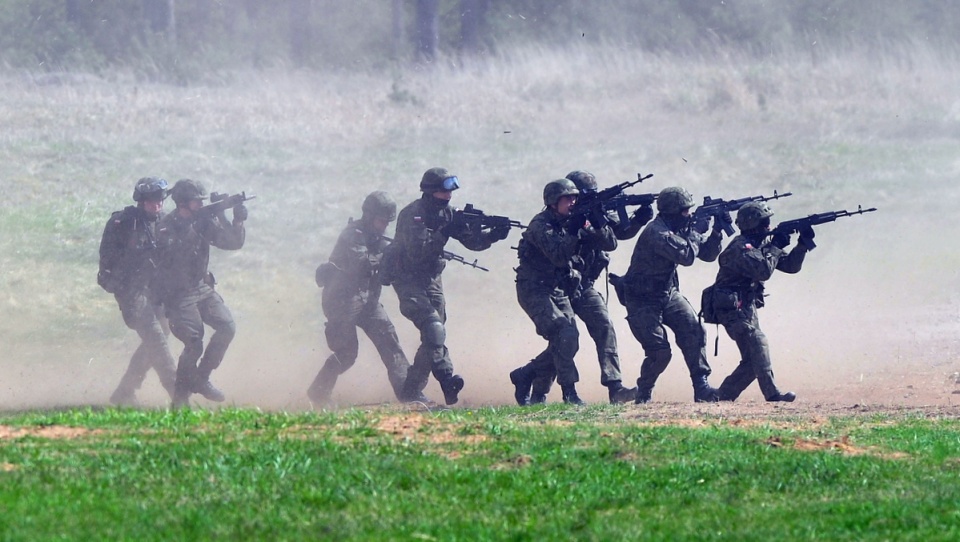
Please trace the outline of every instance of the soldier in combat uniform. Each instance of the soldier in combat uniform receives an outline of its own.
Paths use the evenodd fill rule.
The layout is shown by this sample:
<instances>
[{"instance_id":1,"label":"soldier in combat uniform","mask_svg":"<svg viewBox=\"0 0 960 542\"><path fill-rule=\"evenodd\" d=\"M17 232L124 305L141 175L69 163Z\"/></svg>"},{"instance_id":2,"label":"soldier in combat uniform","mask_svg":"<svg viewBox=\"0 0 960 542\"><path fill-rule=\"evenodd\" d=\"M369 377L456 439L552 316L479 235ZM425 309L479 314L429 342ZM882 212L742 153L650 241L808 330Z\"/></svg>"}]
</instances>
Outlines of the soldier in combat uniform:
<instances>
[{"instance_id":1,"label":"soldier in combat uniform","mask_svg":"<svg viewBox=\"0 0 960 542\"><path fill-rule=\"evenodd\" d=\"M351 219L340 235L328 261L317 268L317 284L323 288L322 307L326 318L325 331L326 342L332 353L327 359L306 394L315 405L327 405L338 377L354 365L358 356L358 328L362 329L374 344L386 368L389 381L397 398L403 400L403 385L410 365L401 348L395 328L380 301L382 286L377 276L387 241L384 234L388 225L397 218L397 204L390 195L382 191L374 191L365 198L362 205L362 217L358 220Z\"/></svg>"},{"instance_id":2,"label":"soldier in combat uniform","mask_svg":"<svg viewBox=\"0 0 960 542\"><path fill-rule=\"evenodd\" d=\"M463 378L456 374L446 346L446 310L441 275L445 267L444 247L450 238L456 239L466 248L475 251L485 250L495 242L507 238L510 227L506 226L481 232L458 226L453 220L454 210L449 204L453 191L459 188L459 179L444 168L436 167L424 172L419 186L423 196L401 210L398 217L395 240L389 250L395 250L397 255L395 269L390 270L391 282L398 297L400 313L416 326L420 333L420 345L408 371L403 393L404 400L419 400L431 372L440 384L446 404L451 405L458 401L458 395L464 384Z\"/></svg>"},{"instance_id":3,"label":"soldier in combat uniform","mask_svg":"<svg viewBox=\"0 0 960 542\"><path fill-rule=\"evenodd\" d=\"M586 238L579 246L578 253L572 258L572 268L581 275L579 289L569 297L573 311L583 322L596 346L601 373L601 384L608 388L608 396L611 403L621 403L635 400L636 389L623 387L614 327L602 295L593 286L609 262L608 252L616 248L618 240L632 239L653 216L652 207L642 205L625 223L621 223L616 213L608 212L603 219L606 223L597 229L608 228L615 234ZM515 386L515 397L519 405L544 403L556 373L538 376L522 367L510 372L510 380ZM589 172L576 170L567 174L566 178L574 183L580 194L596 192L598 188L595 176ZM529 366L547 368L551 367L552 353L548 347Z\"/></svg>"},{"instance_id":4,"label":"soldier in combat uniform","mask_svg":"<svg viewBox=\"0 0 960 542\"><path fill-rule=\"evenodd\" d=\"M801 241L787 254L784 249L791 243L790 234L779 232L770 237L770 218L774 214L765 202L751 202L741 207L737 214L736 223L742 233L731 241L719 256L719 269L714 288L713 302L717 319L736 343L742 357L740 363L722 383L718 390L720 401L734 401L756 379L766 402L793 402L797 396L791 392L780 392L774 380L767 338L759 326L757 310L764 306L764 282L770 278L775 270L793 274L800 271L807 252L803 239L814 239L813 227L809 226L800 230Z\"/></svg>"},{"instance_id":5,"label":"soldier in combat uniform","mask_svg":"<svg viewBox=\"0 0 960 542\"><path fill-rule=\"evenodd\" d=\"M713 231L709 236L705 235L709 227L709 219L691 223L691 212L694 202L692 195L681 187L668 187L661 191L657 200L658 215L641 233L635 246L630 265L622 283L628 323L633 334L642 345L645 356L641 366L636 403L650 402L656 380L669 364L672 356L665 327L669 327L674 333L676 341L687 365L694 389L694 400L698 402L717 402L717 391L709 385L707 379L711 372L705 353L705 331L689 301L680 293L677 269L678 265L691 266L697 258L709 262L714 261L720 253L723 226L731 221L728 213L714 220Z\"/></svg>"},{"instance_id":6,"label":"soldier in combat uniform","mask_svg":"<svg viewBox=\"0 0 960 542\"><path fill-rule=\"evenodd\" d=\"M162 210L168 184L166 180L155 177L144 177L136 182L132 196L137 206L129 206L113 214L105 227L100 246L100 269L97 282L107 291L114 294L125 324L139 335L141 342L131 358L127 369L109 401L118 406L138 406L136 392L141 386L150 368L155 370L164 389L173 397L176 370L166 339L166 321L162 313L162 307L151 289L156 273L158 251L156 231L158 222L163 215Z\"/></svg>"},{"instance_id":7,"label":"soldier in combat uniform","mask_svg":"<svg viewBox=\"0 0 960 542\"><path fill-rule=\"evenodd\" d=\"M176 205L176 211L167 215L160 221L158 232L159 244L163 252L159 271L161 296L173 335L184 343L184 349L179 358L176 376L176 387L173 403L174 408L189 406L190 394L197 393L211 401L220 402L225 400L225 395L210 382L210 375L221 363L228 347L235 335L235 323L221 296L215 289L215 281L208 269L211 246L226 250L237 250L243 247L245 239L244 223L249 213L243 204L233 207L233 221L229 221L223 212L212 215L200 212L208 195L201 182L182 178L175 184L170 194ZM204 350L205 324L215 330Z\"/></svg>"},{"instance_id":8,"label":"soldier in combat uniform","mask_svg":"<svg viewBox=\"0 0 960 542\"><path fill-rule=\"evenodd\" d=\"M598 228L586 223L576 228L570 227L569 216L580 192L573 182L566 178L549 182L544 188L543 201L546 208L532 219L518 246L519 263L516 282L518 303L535 324L537 334L549 341L547 351L526 365L512 372L510 376L516 387L515 398L520 405L527 404L531 383L536 379L549 381L555 375L561 388L563 401L568 404L583 405L575 386L580 377L573 359L579 349L579 335L571 298L579 294L582 276L574 267L574 259L586 243L601 247L615 247L616 241L612 229L607 225Z\"/></svg>"}]
</instances>

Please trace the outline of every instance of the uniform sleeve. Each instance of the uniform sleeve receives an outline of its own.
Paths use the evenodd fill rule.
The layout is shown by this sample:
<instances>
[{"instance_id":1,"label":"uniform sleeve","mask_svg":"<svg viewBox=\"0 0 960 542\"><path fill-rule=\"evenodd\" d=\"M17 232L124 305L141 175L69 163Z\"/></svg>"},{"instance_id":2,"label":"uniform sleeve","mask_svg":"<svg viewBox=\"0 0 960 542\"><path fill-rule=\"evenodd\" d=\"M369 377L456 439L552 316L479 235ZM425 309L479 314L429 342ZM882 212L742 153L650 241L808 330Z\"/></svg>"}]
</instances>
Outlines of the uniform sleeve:
<instances>
[{"instance_id":1,"label":"uniform sleeve","mask_svg":"<svg viewBox=\"0 0 960 542\"><path fill-rule=\"evenodd\" d=\"M783 253L781 249L769 244L759 248L753 246L748 243L744 243L736 250L730 252L731 256L730 261L724 260L721 264L727 266L741 275L746 277L755 282L761 282L769 279L777 267Z\"/></svg>"},{"instance_id":2,"label":"uniform sleeve","mask_svg":"<svg viewBox=\"0 0 960 542\"><path fill-rule=\"evenodd\" d=\"M534 220L522 235L524 239L540 250L555 267L565 267L577 252L579 244L579 236L568 234L562 229L549 228L543 221Z\"/></svg>"},{"instance_id":3,"label":"uniform sleeve","mask_svg":"<svg viewBox=\"0 0 960 542\"><path fill-rule=\"evenodd\" d=\"M716 260L721 252L722 248L722 231L714 231L708 236L701 236L702 240L699 251L698 258L703 261L708 262L712 262Z\"/></svg>"},{"instance_id":4,"label":"uniform sleeve","mask_svg":"<svg viewBox=\"0 0 960 542\"><path fill-rule=\"evenodd\" d=\"M657 232L653 240L655 253L660 256L676 264L684 266L691 266L698 256L703 239L703 235L691 230L682 235L667 230Z\"/></svg>"},{"instance_id":5,"label":"uniform sleeve","mask_svg":"<svg viewBox=\"0 0 960 542\"><path fill-rule=\"evenodd\" d=\"M456 232L451 236L458 241L466 248L473 251L480 251L488 249L494 242L489 232L481 232L466 228Z\"/></svg>"},{"instance_id":6,"label":"uniform sleeve","mask_svg":"<svg viewBox=\"0 0 960 542\"><path fill-rule=\"evenodd\" d=\"M224 250L238 250L243 247L245 240L245 228L243 223L229 223L225 225L220 218L213 218L207 226L206 230L209 241L211 245Z\"/></svg>"},{"instance_id":7,"label":"uniform sleeve","mask_svg":"<svg viewBox=\"0 0 960 542\"><path fill-rule=\"evenodd\" d=\"M587 232L588 237L592 244L602 251L613 251L618 247L617 238L611 225L608 224L598 229L591 228L592 231Z\"/></svg>"},{"instance_id":8,"label":"uniform sleeve","mask_svg":"<svg viewBox=\"0 0 960 542\"><path fill-rule=\"evenodd\" d=\"M608 212L608 218L609 224L618 240L628 240L633 238L639 233L643 226L643 225L636 222L628 218L627 220L621 221L619 215L615 212Z\"/></svg>"},{"instance_id":9,"label":"uniform sleeve","mask_svg":"<svg viewBox=\"0 0 960 542\"><path fill-rule=\"evenodd\" d=\"M804 245L798 243L786 256L781 257L776 267L777 270L790 274L794 274L800 271L806 255L808 251Z\"/></svg>"}]
</instances>

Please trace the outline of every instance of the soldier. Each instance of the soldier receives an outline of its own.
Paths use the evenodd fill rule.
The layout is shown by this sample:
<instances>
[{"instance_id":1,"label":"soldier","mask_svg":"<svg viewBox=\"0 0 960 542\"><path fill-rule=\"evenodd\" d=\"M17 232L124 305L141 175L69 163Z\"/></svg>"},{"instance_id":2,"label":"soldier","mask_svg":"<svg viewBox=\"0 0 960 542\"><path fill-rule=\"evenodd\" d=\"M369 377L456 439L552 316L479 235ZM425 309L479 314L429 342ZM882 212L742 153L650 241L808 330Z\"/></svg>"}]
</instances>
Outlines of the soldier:
<instances>
[{"instance_id":1,"label":"soldier","mask_svg":"<svg viewBox=\"0 0 960 542\"><path fill-rule=\"evenodd\" d=\"M609 225L597 228L588 223L567 228L571 223L568 219L579 194L577 186L569 178L549 182L544 188L543 201L546 208L532 219L518 246L519 263L516 282L518 302L534 323L538 334L548 341L547 351L524 366L511 372L510 377L516 387L515 398L520 405L527 404L531 383L536 379L549 381L555 375L561 387L563 401L568 404L583 405L574 385L580 379L574 360L579 347L579 336L571 298L579 294L582 275L574 267L574 259L580 251L582 245L589 244L600 247L615 247L615 237Z\"/></svg>"},{"instance_id":2,"label":"soldier","mask_svg":"<svg viewBox=\"0 0 960 542\"><path fill-rule=\"evenodd\" d=\"M224 250L237 250L243 247L245 239L244 223L249 213L242 203L232 209L233 220L229 223L223 211L213 214L201 211L208 196L201 182L182 178L175 184L169 194L176 204L176 211L161 219L158 232L159 243L163 252L160 268L160 293L173 335L184 343L184 349L179 358L176 376L176 388L173 401L174 408L189 406L190 395L196 392L211 401L220 402L225 400L225 395L208 381L212 372L220 365L227 349L235 334L235 323L221 296L215 289L215 279L208 269L211 245ZM204 350L204 324L213 328L214 332Z\"/></svg>"},{"instance_id":3,"label":"soldier","mask_svg":"<svg viewBox=\"0 0 960 542\"><path fill-rule=\"evenodd\" d=\"M633 238L654 215L651 206L642 206L623 224L615 212L608 213L601 219L606 223L598 229L605 234L597 237L587 237L579 246L578 252L572 259L573 269L581 274L580 287L570 298L572 309L585 325L596 346L601 372L601 384L608 388L608 396L611 403L621 403L635 400L636 388L623 387L618 354L616 334L604 299L593 286L610 261L607 251L615 250L618 241ZM529 365L510 372L510 380L515 386L515 397L520 405L544 403L555 374L536 376L524 367L551 367L552 353L548 347ZM572 171L565 177L574 183L580 194L597 192L597 184L593 174L583 171ZM606 234L609 229L614 235Z\"/></svg>"},{"instance_id":4,"label":"soldier","mask_svg":"<svg viewBox=\"0 0 960 542\"><path fill-rule=\"evenodd\" d=\"M118 304L125 324L139 335L141 342L131 358L127 370L110 398L112 404L120 406L138 406L136 392L141 386L150 368L154 368L166 392L173 397L176 369L166 341L166 320L162 314L162 308L151 288L156 273L157 257L157 223L163 215L162 210L168 184L166 180L155 177L144 177L136 182L132 196L137 206L129 206L113 214L105 226L100 246L100 259L98 282L107 292L113 293Z\"/></svg>"},{"instance_id":5,"label":"soldier","mask_svg":"<svg viewBox=\"0 0 960 542\"><path fill-rule=\"evenodd\" d=\"M351 219L340 235L328 261L317 268L317 284L323 289L322 306L326 318L325 333L327 345L332 351L307 392L309 398L316 405L327 405L338 377L354 365L358 355L358 327L364 330L379 352L395 395L402 400L404 382L410 365L401 348L395 328L380 302L382 286L377 277L387 240L384 236L387 226L397 218L397 204L387 192L374 191L363 200L361 220Z\"/></svg>"},{"instance_id":6,"label":"soldier","mask_svg":"<svg viewBox=\"0 0 960 542\"><path fill-rule=\"evenodd\" d=\"M810 225L800 230L800 242L787 254L784 250L790 243L790 234L779 232L770 237L770 218L774 214L765 202L751 202L741 207L737 214L736 223L742 233L731 241L719 256L719 270L714 287L713 305L717 320L736 343L742 357L738 366L722 383L718 390L720 401L734 401L756 379L766 401L793 402L797 396L791 392L781 393L774 381L767 338L758 325L757 309L764 306L764 282L770 278L775 270L793 274L800 271L807 252L805 240L813 240L815 233Z\"/></svg>"},{"instance_id":7,"label":"soldier","mask_svg":"<svg viewBox=\"0 0 960 542\"><path fill-rule=\"evenodd\" d=\"M627 318L631 331L641 344L645 355L638 384L636 404L649 402L657 379L666 368L672 356L664 325L672 330L689 370L694 390L694 400L698 402L717 402L717 390L709 386L707 379L711 372L705 353L705 331L689 301L679 292L677 265L691 266L697 258L707 262L714 261L720 253L723 226L731 221L728 212L714 220L713 231L709 236L705 235L709 227L709 219L691 222L691 212L694 202L692 195L681 187L668 187L661 191L657 200L658 215L641 233L635 246L630 265L622 281L624 301L628 314Z\"/></svg>"},{"instance_id":8,"label":"soldier","mask_svg":"<svg viewBox=\"0 0 960 542\"><path fill-rule=\"evenodd\" d=\"M445 343L446 333L445 329L446 313L441 274L445 266L444 247L451 236L470 250L479 251L487 249L495 242L506 238L509 233L509 226L494 228L488 231L474 231L453 222L454 210L449 204L453 191L459 188L458 178L443 168L437 167L425 171L420 182L421 198L409 204L399 213L395 240L389 250L397 255L389 273L392 284L398 296L401 314L412 322L420 332L420 344L404 383L403 400L419 401L431 372L440 384L446 404L451 405L458 401L458 395L464 384L463 378L456 374Z\"/></svg>"}]
</instances>

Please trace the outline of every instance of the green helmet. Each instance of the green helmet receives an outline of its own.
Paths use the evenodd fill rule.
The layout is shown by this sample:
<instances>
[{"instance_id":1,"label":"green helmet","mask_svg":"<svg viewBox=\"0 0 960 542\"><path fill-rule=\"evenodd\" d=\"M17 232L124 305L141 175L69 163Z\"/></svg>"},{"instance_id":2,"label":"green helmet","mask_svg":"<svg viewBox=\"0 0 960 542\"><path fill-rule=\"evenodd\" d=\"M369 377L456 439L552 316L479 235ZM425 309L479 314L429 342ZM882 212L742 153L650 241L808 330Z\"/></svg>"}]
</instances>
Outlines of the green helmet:
<instances>
[{"instance_id":1,"label":"green helmet","mask_svg":"<svg viewBox=\"0 0 960 542\"><path fill-rule=\"evenodd\" d=\"M208 195L206 190L201 182L188 179L180 179L173 187L170 191L171 198L178 204L186 203L196 199L207 199Z\"/></svg>"},{"instance_id":2,"label":"green helmet","mask_svg":"<svg viewBox=\"0 0 960 542\"><path fill-rule=\"evenodd\" d=\"M419 185L422 192L429 193L440 191L452 191L459 188L458 176L449 173L445 168L436 167L427 170L423 175Z\"/></svg>"},{"instance_id":3,"label":"green helmet","mask_svg":"<svg viewBox=\"0 0 960 542\"><path fill-rule=\"evenodd\" d=\"M362 205L362 213L364 218L373 219L382 219L391 222L395 220L397 215L397 205L394 199L387 193L383 191L374 191L365 198Z\"/></svg>"},{"instance_id":4,"label":"green helmet","mask_svg":"<svg viewBox=\"0 0 960 542\"><path fill-rule=\"evenodd\" d=\"M749 202L741 207L738 212L735 220L736 224L741 231L750 231L755 229L762 224L763 219L771 217L774 213L765 202Z\"/></svg>"},{"instance_id":5,"label":"green helmet","mask_svg":"<svg viewBox=\"0 0 960 542\"><path fill-rule=\"evenodd\" d=\"M544 205L549 206L555 205L561 197L571 195L577 195L580 193L574 182L565 178L549 182L544 188L543 193L543 197Z\"/></svg>"},{"instance_id":6,"label":"green helmet","mask_svg":"<svg viewBox=\"0 0 960 542\"><path fill-rule=\"evenodd\" d=\"M685 209L689 209L695 205L693 197L689 192L680 187L667 187L660 192L657 199L657 208L660 213L671 215L679 214Z\"/></svg>"},{"instance_id":7,"label":"green helmet","mask_svg":"<svg viewBox=\"0 0 960 542\"><path fill-rule=\"evenodd\" d=\"M575 170L567 174L565 178L573 182L581 193L596 192L598 188L598 186L594 175L588 172L579 170Z\"/></svg>"},{"instance_id":8,"label":"green helmet","mask_svg":"<svg viewBox=\"0 0 960 542\"><path fill-rule=\"evenodd\" d=\"M135 185L133 195L133 201L140 202L149 200L154 201L161 201L167 197L167 192L168 184L166 180L156 177L145 177L138 180Z\"/></svg>"}]
</instances>

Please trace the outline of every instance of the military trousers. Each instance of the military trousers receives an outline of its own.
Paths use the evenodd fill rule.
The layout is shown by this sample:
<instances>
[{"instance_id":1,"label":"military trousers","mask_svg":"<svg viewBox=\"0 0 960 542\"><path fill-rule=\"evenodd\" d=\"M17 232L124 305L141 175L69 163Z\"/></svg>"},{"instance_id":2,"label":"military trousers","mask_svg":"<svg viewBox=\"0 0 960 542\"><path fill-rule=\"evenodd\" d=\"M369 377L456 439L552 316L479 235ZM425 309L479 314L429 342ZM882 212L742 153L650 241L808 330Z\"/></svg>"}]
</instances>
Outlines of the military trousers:
<instances>
[{"instance_id":1,"label":"military trousers","mask_svg":"<svg viewBox=\"0 0 960 542\"><path fill-rule=\"evenodd\" d=\"M562 289L530 279L518 279L516 283L517 298L521 307L534 323L537 334L546 339L549 343L544 353L533 360L523 369L539 379L550 378L555 374L560 387L574 384L579 381L579 374L575 364L574 358L579 348L579 334L571 301Z\"/></svg>"},{"instance_id":2,"label":"military trousers","mask_svg":"<svg viewBox=\"0 0 960 542\"><path fill-rule=\"evenodd\" d=\"M641 373L637 383L640 388L652 389L660 374L666 369L672 356L670 344L667 335L667 328L673 331L677 345L683 356L692 380L711 375L711 369L706 358L706 333L689 301L675 288L671 288L669 292L661 296L637 295L627 288L625 294L628 323L632 333L642 346L645 356L641 366Z\"/></svg>"},{"instance_id":3,"label":"military trousers","mask_svg":"<svg viewBox=\"0 0 960 542\"><path fill-rule=\"evenodd\" d=\"M172 334L184 344L184 348L179 358L177 368L177 385L191 391L197 386L207 381L212 371L219 367L236 332L235 322L219 293L206 283L202 283L197 287L164 300L164 306ZM204 349L205 324L210 326L214 331Z\"/></svg>"},{"instance_id":4,"label":"military trousers","mask_svg":"<svg viewBox=\"0 0 960 542\"><path fill-rule=\"evenodd\" d=\"M401 348L396 330L379 300L371 300L358 297L353 297L342 302L329 302L325 299L324 312L328 319L325 325L325 335L327 346L334 353L326 361L318 376L318 383L325 391L332 390L337 378L355 364L359 353L359 345L357 329L362 329L374 345L387 371L388 378L396 396L402 399L403 387L410 364Z\"/></svg>"},{"instance_id":5,"label":"military trousers","mask_svg":"<svg viewBox=\"0 0 960 542\"><path fill-rule=\"evenodd\" d=\"M726 377L718 389L720 400L733 401L756 379L765 400L778 396L780 392L775 383L767 338L759 326L756 307L750 303L738 310L718 312L718 319L730 337L736 344L741 356L741 361L731 374Z\"/></svg>"},{"instance_id":6,"label":"military trousers","mask_svg":"<svg viewBox=\"0 0 960 542\"><path fill-rule=\"evenodd\" d=\"M413 323L420 333L420 344L415 354L413 364L408 368L404 392L405 397L413 397L422 392L426 385L431 372L442 386L454 375L454 367L445 343L446 337L445 323L447 318L445 301L441 276L432 277L408 277L394 281L393 286L398 297L400 313Z\"/></svg>"},{"instance_id":7,"label":"military trousers","mask_svg":"<svg viewBox=\"0 0 960 542\"><path fill-rule=\"evenodd\" d=\"M166 322L162 307L150 299L147 291L140 291L115 295L124 321L127 327L137 332L141 342L133 354L117 388L120 395L132 395L140 388L150 368L155 370L164 389L172 396L176 377L176 367L168 346Z\"/></svg>"}]
</instances>

